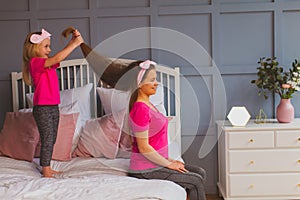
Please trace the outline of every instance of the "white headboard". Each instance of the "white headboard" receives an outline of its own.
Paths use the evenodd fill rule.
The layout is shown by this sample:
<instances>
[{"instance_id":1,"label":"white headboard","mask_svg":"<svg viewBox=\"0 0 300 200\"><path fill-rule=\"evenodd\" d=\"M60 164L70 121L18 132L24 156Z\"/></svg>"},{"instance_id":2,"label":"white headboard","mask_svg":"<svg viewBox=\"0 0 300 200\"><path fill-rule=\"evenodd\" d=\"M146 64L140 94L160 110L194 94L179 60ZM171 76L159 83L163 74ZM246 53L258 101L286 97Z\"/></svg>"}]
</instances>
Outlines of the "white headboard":
<instances>
[{"instance_id":1,"label":"white headboard","mask_svg":"<svg viewBox=\"0 0 300 200\"><path fill-rule=\"evenodd\" d=\"M172 68L160 65L157 65L156 68L158 80L164 87L165 105L167 116L172 116L173 118L169 124L169 128L170 152L170 157L176 158L181 149L181 134L180 111L180 79L179 68ZM94 83L93 92L91 97L93 109L92 117L98 117L99 106L97 102L97 95L96 88L98 85L99 79L85 59L74 59L72 60L66 60L61 62L57 71L60 83L60 90L65 90L83 86L89 83ZM28 93L33 93L33 88L26 85L22 80L22 72L12 72L11 76L13 108L14 113L20 109L27 108L26 95ZM117 60L128 63L129 63L135 60L121 59Z\"/></svg>"}]
</instances>

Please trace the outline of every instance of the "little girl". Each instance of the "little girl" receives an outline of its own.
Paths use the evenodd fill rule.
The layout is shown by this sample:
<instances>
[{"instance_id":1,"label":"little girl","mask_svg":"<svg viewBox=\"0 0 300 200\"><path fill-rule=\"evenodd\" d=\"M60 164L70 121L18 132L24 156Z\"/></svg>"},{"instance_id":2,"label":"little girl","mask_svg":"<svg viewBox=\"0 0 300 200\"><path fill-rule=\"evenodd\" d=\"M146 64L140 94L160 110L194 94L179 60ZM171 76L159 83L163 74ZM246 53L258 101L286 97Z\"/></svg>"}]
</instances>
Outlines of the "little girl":
<instances>
[{"instance_id":1,"label":"little girl","mask_svg":"<svg viewBox=\"0 0 300 200\"><path fill-rule=\"evenodd\" d=\"M42 167L42 173L44 177L53 177L54 174L61 173L51 169L50 162L52 157L53 149L56 139L58 129L59 117L59 110L58 105L60 101L59 84L56 70L59 66L59 62L63 60L77 47L84 42L80 34L76 29L73 33L73 37L64 49L60 51L52 57L48 57L51 51L50 46L50 36L52 35L45 30L43 28L42 31L28 34L25 40L23 50L23 65L22 69L24 82L28 85L33 85L34 89L33 108L33 115L37 124L41 140L40 163Z\"/></svg>"}]
</instances>

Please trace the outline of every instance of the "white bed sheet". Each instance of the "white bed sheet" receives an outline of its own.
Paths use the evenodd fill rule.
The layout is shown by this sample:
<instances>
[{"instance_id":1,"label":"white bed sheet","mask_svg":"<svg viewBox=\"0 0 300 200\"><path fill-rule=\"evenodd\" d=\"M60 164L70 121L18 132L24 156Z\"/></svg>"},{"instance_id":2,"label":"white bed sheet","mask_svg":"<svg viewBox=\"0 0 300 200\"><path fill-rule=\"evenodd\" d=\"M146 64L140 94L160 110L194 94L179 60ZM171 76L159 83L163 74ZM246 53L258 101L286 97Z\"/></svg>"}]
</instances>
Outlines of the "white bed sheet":
<instances>
[{"instance_id":1,"label":"white bed sheet","mask_svg":"<svg viewBox=\"0 0 300 200\"><path fill-rule=\"evenodd\" d=\"M128 159L117 159L113 160L90 158L75 158L68 162L51 162L53 169L65 172L56 178L42 178L39 169L38 161L30 163L31 162L22 161L0 156L0 199L11 200L72 200L131 200L144 199L182 200L186 200L186 193L184 189L173 182L160 180L146 180L138 179L126 176L126 170L128 167Z\"/></svg>"}]
</instances>

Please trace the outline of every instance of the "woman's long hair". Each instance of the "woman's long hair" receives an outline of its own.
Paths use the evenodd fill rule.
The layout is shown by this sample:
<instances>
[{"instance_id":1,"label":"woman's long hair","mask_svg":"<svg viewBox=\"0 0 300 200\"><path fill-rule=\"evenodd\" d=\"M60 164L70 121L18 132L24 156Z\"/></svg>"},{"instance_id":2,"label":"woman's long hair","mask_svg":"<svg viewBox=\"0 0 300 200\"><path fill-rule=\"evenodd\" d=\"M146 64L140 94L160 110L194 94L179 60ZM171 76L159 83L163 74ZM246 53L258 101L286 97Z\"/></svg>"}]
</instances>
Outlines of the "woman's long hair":
<instances>
[{"instance_id":1,"label":"woman's long hair","mask_svg":"<svg viewBox=\"0 0 300 200\"><path fill-rule=\"evenodd\" d=\"M30 38L32 34L41 34L41 32L35 32L28 34L24 42L23 51L23 55L22 70L22 74L24 82L28 85L32 85L32 80L29 71L29 66L28 66L30 59L37 56L38 46L38 44L34 44L30 42Z\"/></svg>"}]
</instances>

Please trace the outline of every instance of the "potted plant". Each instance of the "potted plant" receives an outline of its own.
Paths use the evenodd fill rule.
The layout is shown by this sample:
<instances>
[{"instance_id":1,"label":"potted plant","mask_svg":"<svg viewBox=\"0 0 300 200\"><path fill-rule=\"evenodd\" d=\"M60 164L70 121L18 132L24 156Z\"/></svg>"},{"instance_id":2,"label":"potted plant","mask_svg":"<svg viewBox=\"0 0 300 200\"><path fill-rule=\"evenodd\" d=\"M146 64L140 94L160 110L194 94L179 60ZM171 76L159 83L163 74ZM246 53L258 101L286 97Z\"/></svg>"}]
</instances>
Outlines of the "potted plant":
<instances>
[{"instance_id":1,"label":"potted plant","mask_svg":"<svg viewBox=\"0 0 300 200\"><path fill-rule=\"evenodd\" d=\"M288 71L284 71L283 67L280 67L278 62L276 61L276 57L268 58L262 57L259 61L260 66L258 67L257 78L256 80L252 80L251 83L255 84L259 89L259 95L263 95L266 100L268 97L268 92L277 93L281 99L279 105L277 106L276 113L277 120L280 122L291 122L294 118L294 109L290 101L290 100L295 92L300 90L300 64L297 59L292 63L292 67Z\"/></svg>"}]
</instances>

